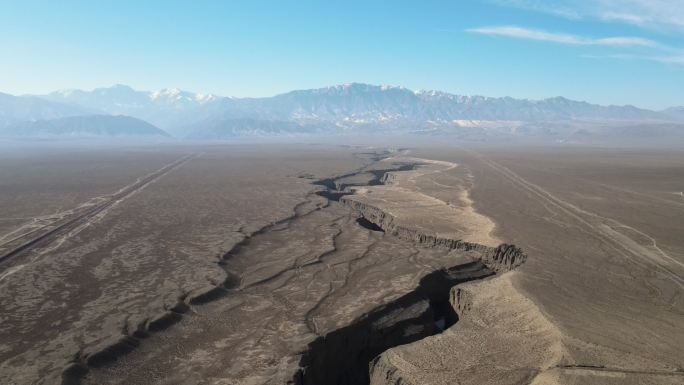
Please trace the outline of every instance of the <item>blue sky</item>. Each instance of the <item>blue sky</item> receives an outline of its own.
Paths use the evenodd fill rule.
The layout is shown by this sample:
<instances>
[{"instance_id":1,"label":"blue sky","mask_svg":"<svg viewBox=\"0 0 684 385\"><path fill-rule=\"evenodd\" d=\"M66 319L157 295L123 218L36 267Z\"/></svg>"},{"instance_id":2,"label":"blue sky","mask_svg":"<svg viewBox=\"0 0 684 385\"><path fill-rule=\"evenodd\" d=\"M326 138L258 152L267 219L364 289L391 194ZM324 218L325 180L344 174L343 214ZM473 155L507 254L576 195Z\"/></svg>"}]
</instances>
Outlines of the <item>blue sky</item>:
<instances>
[{"instance_id":1,"label":"blue sky","mask_svg":"<svg viewBox=\"0 0 684 385\"><path fill-rule=\"evenodd\" d=\"M65 88L89 89L120 83L143 89L175 87L201 92L232 96L268 96L286 91L351 82L399 85L414 89L436 89L455 93L540 99L559 95L601 104L632 104L653 109L684 104L684 3L680 0L611 0L367 1L122 1L0 1L0 91L15 94L42 93Z\"/></svg>"}]
</instances>

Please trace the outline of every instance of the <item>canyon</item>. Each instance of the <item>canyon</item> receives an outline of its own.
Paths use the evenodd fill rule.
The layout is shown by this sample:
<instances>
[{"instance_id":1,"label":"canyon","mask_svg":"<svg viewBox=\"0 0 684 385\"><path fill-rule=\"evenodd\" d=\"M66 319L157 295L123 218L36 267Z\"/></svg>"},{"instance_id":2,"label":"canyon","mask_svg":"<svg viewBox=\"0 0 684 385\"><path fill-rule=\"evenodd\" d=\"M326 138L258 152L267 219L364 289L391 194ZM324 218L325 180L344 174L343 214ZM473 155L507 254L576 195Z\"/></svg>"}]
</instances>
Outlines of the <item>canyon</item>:
<instances>
[{"instance_id":1,"label":"canyon","mask_svg":"<svg viewBox=\"0 0 684 385\"><path fill-rule=\"evenodd\" d=\"M146 146L79 153L84 159L136 160L134 167L74 167L71 158L58 150L43 151L44 162L33 162L2 203L10 215L3 219L0 270L0 301L4 311L0 331L0 379L5 383L122 384L322 384L577 383L678 383L684 379L681 345L683 245L674 230L684 204L672 192L681 187L681 155L675 152L637 152L560 149L552 155L540 149L464 148L435 145L402 146L267 145L181 145L152 150ZM109 180L80 191L42 196L27 194L48 169L69 185L82 178ZM8 153L4 165L26 164L23 155ZM0 171L11 176L11 166Z\"/></svg>"}]
</instances>

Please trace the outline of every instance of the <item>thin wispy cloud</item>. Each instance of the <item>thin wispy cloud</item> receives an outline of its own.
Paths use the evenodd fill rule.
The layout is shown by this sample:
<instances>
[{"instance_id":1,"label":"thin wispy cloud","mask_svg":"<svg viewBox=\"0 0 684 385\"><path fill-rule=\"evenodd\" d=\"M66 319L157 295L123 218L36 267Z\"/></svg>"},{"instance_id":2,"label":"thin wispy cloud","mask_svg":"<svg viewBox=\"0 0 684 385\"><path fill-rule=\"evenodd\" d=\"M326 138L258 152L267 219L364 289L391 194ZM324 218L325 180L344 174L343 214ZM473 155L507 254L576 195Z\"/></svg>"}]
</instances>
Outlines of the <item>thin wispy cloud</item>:
<instances>
[{"instance_id":1,"label":"thin wispy cloud","mask_svg":"<svg viewBox=\"0 0 684 385\"><path fill-rule=\"evenodd\" d=\"M608 21L616 21L653 29L671 29L684 30L684 3L680 0L600 0L595 7L589 9L589 11L601 19Z\"/></svg>"},{"instance_id":2,"label":"thin wispy cloud","mask_svg":"<svg viewBox=\"0 0 684 385\"><path fill-rule=\"evenodd\" d=\"M554 1L517 0L489 0L489 2L500 5L532 11L545 13L570 19L581 19L583 16L581 11L577 9L576 2Z\"/></svg>"},{"instance_id":3,"label":"thin wispy cloud","mask_svg":"<svg viewBox=\"0 0 684 385\"><path fill-rule=\"evenodd\" d=\"M533 0L489 0L500 5L549 14L575 20L582 19L589 19L628 24L653 30L670 31L684 31L684 3L680 0L549 0L545 1Z\"/></svg>"},{"instance_id":4,"label":"thin wispy cloud","mask_svg":"<svg viewBox=\"0 0 684 385\"><path fill-rule=\"evenodd\" d=\"M664 45L652 40L638 37L620 36L597 38L590 38L572 34L558 33L515 26L491 26L489 27L483 27L467 29L467 32L493 36L500 36L513 38L556 43L570 45L599 46L626 47L644 47L662 49L668 49Z\"/></svg>"},{"instance_id":5,"label":"thin wispy cloud","mask_svg":"<svg viewBox=\"0 0 684 385\"><path fill-rule=\"evenodd\" d=\"M630 49L631 53L613 53L601 55L580 55L587 58L602 58L636 60L644 60L668 64L684 65L684 50L672 47L647 38L628 36L618 36L595 38L582 36L574 34L552 32L516 26L489 26L476 28L465 29L470 33L534 41L576 46L586 46L609 47L616 49ZM637 55L633 52L642 52Z\"/></svg>"},{"instance_id":6,"label":"thin wispy cloud","mask_svg":"<svg viewBox=\"0 0 684 385\"><path fill-rule=\"evenodd\" d=\"M684 54L680 55L664 57L657 57L651 58L654 60L662 63L673 64L684 65Z\"/></svg>"},{"instance_id":7,"label":"thin wispy cloud","mask_svg":"<svg viewBox=\"0 0 684 385\"><path fill-rule=\"evenodd\" d=\"M625 13L621 13L610 11L601 14L600 18L605 21L611 21L622 22L635 25L644 26L647 20L642 16L633 14Z\"/></svg>"},{"instance_id":8,"label":"thin wispy cloud","mask_svg":"<svg viewBox=\"0 0 684 385\"><path fill-rule=\"evenodd\" d=\"M612 59L635 60L640 60L649 61L667 64L680 65L684 65L684 55L664 56L651 56L645 55L623 54L611 54L607 55L581 55L581 57L591 59Z\"/></svg>"}]
</instances>

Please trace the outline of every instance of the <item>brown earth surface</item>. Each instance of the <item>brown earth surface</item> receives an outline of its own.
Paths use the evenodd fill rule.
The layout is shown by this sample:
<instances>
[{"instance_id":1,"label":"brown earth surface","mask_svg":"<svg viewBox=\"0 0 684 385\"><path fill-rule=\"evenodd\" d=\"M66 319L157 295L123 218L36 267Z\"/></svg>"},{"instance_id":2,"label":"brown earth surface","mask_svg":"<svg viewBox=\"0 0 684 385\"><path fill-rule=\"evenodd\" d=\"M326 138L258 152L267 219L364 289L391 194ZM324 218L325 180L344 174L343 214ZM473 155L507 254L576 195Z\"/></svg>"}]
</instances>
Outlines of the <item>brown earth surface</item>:
<instances>
[{"instance_id":1,"label":"brown earth surface","mask_svg":"<svg viewBox=\"0 0 684 385\"><path fill-rule=\"evenodd\" d=\"M682 286L684 279L684 243L680 233L684 222L684 201L674 193L684 186L684 157L681 152L602 149L534 149L506 150L485 148L476 150L420 150L415 154L460 163L472 173L474 184L471 195L479 212L496 222L495 236L524 248L528 255L527 262L518 270L488 281L462 285L453 289L452 302L460 317L459 322L443 334L389 350L374 363L372 383L441 384L523 383L546 384L605 384L684 383L684 300ZM427 187L433 182L426 180L421 183Z\"/></svg>"},{"instance_id":2,"label":"brown earth surface","mask_svg":"<svg viewBox=\"0 0 684 385\"><path fill-rule=\"evenodd\" d=\"M684 153L673 151L554 148L496 149L423 146L406 150L326 145L198 145L155 148L139 147L101 151L47 151L38 156L3 154L0 235L0 379L1 383L184 384L454 384L585 384L683 383L684 379L684 298L684 245L680 233L684 223Z\"/></svg>"}]
</instances>

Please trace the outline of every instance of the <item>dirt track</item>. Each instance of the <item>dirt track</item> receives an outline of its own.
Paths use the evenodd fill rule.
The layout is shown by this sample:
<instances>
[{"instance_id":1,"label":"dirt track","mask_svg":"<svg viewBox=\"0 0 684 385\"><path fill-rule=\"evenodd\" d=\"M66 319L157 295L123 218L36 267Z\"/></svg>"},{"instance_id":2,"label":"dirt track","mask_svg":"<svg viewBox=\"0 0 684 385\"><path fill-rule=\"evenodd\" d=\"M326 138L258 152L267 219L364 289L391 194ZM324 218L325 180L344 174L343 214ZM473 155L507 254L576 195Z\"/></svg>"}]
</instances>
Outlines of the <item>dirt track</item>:
<instances>
[{"instance_id":1,"label":"dirt track","mask_svg":"<svg viewBox=\"0 0 684 385\"><path fill-rule=\"evenodd\" d=\"M62 237L67 236L76 229L89 223L105 213L107 209L123 201L129 197L185 163L198 154L184 156L152 173L137 179L135 182L122 188L109 196L99 197L97 204L82 210L76 209L74 214L48 225L38 228L8 241L0 245L2 248L14 247L0 256L0 263L6 260L20 256L32 249L46 245Z\"/></svg>"}]
</instances>

